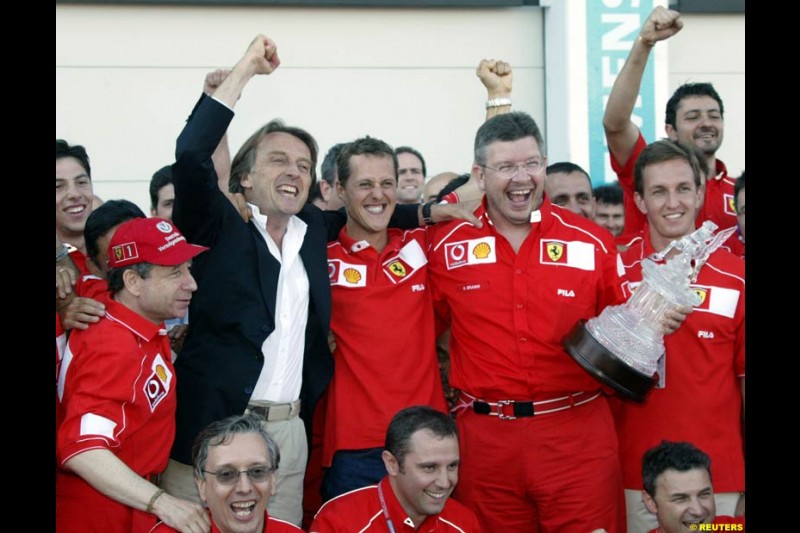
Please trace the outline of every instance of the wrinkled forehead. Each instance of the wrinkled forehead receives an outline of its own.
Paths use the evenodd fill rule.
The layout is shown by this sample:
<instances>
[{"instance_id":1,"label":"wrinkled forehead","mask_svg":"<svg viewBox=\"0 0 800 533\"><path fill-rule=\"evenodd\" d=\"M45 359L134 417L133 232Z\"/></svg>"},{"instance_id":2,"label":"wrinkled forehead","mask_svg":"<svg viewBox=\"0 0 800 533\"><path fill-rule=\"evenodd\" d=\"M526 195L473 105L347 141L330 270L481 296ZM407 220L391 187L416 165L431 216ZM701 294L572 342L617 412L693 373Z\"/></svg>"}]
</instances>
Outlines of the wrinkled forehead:
<instances>
[{"instance_id":1,"label":"wrinkled forehead","mask_svg":"<svg viewBox=\"0 0 800 533\"><path fill-rule=\"evenodd\" d=\"M533 136L522 137L522 138L510 141L498 140L492 142L487 145L486 150L487 159L494 162L519 162L543 157L539 144Z\"/></svg>"},{"instance_id":2,"label":"wrinkled forehead","mask_svg":"<svg viewBox=\"0 0 800 533\"><path fill-rule=\"evenodd\" d=\"M549 189L573 193L586 193L590 196L593 196L591 182L588 176L582 172L577 171L571 172L563 172L547 173L546 182Z\"/></svg>"},{"instance_id":3,"label":"wrinkled forehead","mask_svg":"<svg viewBox=\"0 0 800 533\"><path fill-rule=\"evenodd\" d=\"M272 154L283 154L298 159L304 159L311 160L311 152L308 146L299 138L287 132L271 132L264 136L259 142L257 146L257 158L267 157Z\"/></svg>"},{"instance_id":4,"label":"wrinkled forehead","mask_svg":"<svg viewBox=\"0 0 800 533\"><path fill-rule=\"evenodd\" d=\"M258 433L240 433L235 435L221 444L209 446L208 455L206 463L208 468L218 465L244 465L261 464L270 465L268 449L264 440Z\"/></svg>"}]
</instances>

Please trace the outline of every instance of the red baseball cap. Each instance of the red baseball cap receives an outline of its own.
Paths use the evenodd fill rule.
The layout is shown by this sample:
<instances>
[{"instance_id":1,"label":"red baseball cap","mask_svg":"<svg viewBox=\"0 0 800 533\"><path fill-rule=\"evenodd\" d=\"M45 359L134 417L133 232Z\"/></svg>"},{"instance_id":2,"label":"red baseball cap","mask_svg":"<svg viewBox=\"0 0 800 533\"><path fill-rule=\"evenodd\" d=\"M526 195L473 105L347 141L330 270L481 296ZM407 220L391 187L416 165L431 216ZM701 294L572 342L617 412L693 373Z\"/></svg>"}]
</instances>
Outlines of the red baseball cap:
<instances>
[{"instance_id":1,"label":"red baseball cap","mask_svg":"<svg viewBox=\"0 0 800 533\"><path fill-rule=\"evenodd\" d=\"M177 266L189 260L209 248L188 243L185 238L171 222L160 218L136 218L121 224L116 230L109 244L108 253L108 263L111 268L116 268L146 262L163 266Z\"/></svg>"}]
</instances>

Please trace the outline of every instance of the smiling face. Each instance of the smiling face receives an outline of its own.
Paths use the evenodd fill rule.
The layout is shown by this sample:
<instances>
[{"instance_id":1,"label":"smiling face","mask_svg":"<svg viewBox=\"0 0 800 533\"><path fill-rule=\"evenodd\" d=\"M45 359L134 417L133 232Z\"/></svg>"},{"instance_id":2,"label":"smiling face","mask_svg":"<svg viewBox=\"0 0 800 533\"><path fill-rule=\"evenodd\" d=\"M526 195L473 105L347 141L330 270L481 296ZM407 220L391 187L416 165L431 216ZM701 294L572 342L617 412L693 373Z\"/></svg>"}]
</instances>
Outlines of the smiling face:
<instances>
[{"instance_id":1,"label":"smiling face","mask_svg":"<svg viewBox=\"0 0 800 533\"><path fill-rule=\"evenodd\" d=\"M208 507L214 523L222 533L254 533L263 531L266 505L269 499L275 492L275 475L273 471L264 481L254 482L245 474L240 474L234 485L223 485L218 482L215 475L205 473L203 478L196 481L201 499ZM267 447L263 437L256 433L237 433L225 444L210 447L204 470L211 472L217 472L226 467L241 471L258 466L271 467Z\"/></svg>"},{"instance_id":2,"label":"smiling face","mask_svg":"<svg viewBox=\"0 0 800 533\"><path fill-rule=\"evenodd\" d=\"M687 145L694 145L707 157L713 156L719 148L723 139L724 127L722 116L718 102L710 96L687 96L680 100L675 113L675 126L667 124L666 131L669 138Z\"/></svg>"},{"instance_id":3,"label":"smiling face","mask_svg":"<svg viewBox=\"0 0 800 533\"><path fill-rule=\"evenodd\" d=\"M293 135L283 132L274 132L266 135L259 143L253 169L241 179L247 201L257 206L263 215L280 219L287 220L300 211L306 202L312 181L311 172L313 165L309 148L303 141Z\"/></svg>"},{"instance_id":4,"label":"smiling face","mask_svg":"<svg viewBox=\"0 0 800 533\"><path fill-rule=\"evenodd\" d=\"M143 279L134 270L128 270L124 273L127 291L134 297L133 301L124 294L119 297L120 301L141 315L154 323L159 324L167 319L182 317L186 314L191 300L192 294L198 287L189 269L192 262L188 261L176 266L164 266L154 265L148 277Z\"/></svg>"},{"instance_id":5,"label":"smiling face","mask_svg":"<svg viewBox=\"0 0 800 533\"><path fill-rule=\"evenodd\" d=\"M337 181L337 191L346 208L348 217L347 230L349 236L355 240L366 240L375 247L377 242L385 237L388 224L397 202L397 184L393 160L387 155L375 155L363 154L349 157L350 175L344 186Z\"/></svg>"},{"instance_id":6,"label":"smiling face","mask_svg":"<svg viewBox=\"0 0 800 533\"><path fill-rule=\"evenodd\" d=\"M92 210L93 194L92 182L85 169L75 157L64 157L56 160L56 230L63 240L69 241L71 237L78 237L82 240L85 223Z\"/></svg>"},{"instance_id":7,"label":"smiling face","mask_svg":"<svg viewBox=\"0 0 800 533\"><path fill-rule=\"evenodd\" d=\"M581 172L576 171L567 173L563 172L548 173L546 177L546 187L548 196L552 203L566 208L573 212L590 220L594 218L596 203L592 191L591 183L588 177Z\"/></svg>"},{"instance_id":8,"label":"smiling face","mask_svg":"<svg viewBox=\"0 0 800 533\"><path fill-rule=\"evenodd\" d=\"M661 473L655 482L655 493L653 497L643 491L643 498L645 505L649 511L657 515L661 533L682 533L698 530L697 524L711 524L716 516L715 502L710 477L707 469L695 468L684 472L668 469Z\"/></svg>"},{"instance_id":9,"label":"smiling face","mask_svg":"<svg viewBox=\"0 0 800 533\"><path fill-rule=\"evenodd\" d=\"M702 188L697 188L692 168L685 159L672 159L646 166L642 174L642 194L636 192L634 197L637 206L647 217L651 240L656 251L660 251L672 241L688 234L695 230L695 218L702 202Z\"/></svg>"},{"instance_id":10,"label":"smiling face","mask_svg":"<svg viewBox=\"0 0 800 533\"><path fill-rule=\"evenodd\" d=\"M610 204L601 202L597 202L594 218L594 222L607 229L615 236L621 235L624 229L625 218L624 215L624 206L622 203L618 204Z\"/></svg>"},{"instance_id":11,"label":"smiling face","mask_svg":"<svg viewBox=\"0 0 800 533\"><path fill-rule=\"evenodd\" d=\"M401 505L416 526L420 525L426 516L440 513L458 481L459 454L458 439L454 436L440 438L428 429L420 429L413 433L409 440L409 448L401 466L390 452L384 450L383 457L393 491Z\"/></svg>"},{"instance_id":12,"label":"smiling face","mask_svg":"<svg viewBox=\"0 0 800 533\"><path fill-rule=\"evenodd\" d=\"M531 136L512 141L497 141L487 145L485 166L477 165L473 166L473 172L477 177L479 187L486 195L489 214L495 225L519 225L530 224L530 214L541 206L544 190L546 159L541 152L535 137ZM541 169L535 175L529 175L526 171L519 167L514 175L509 178L501 175L496 169L508 165L519 165L537 160L542 162Z\"/></svg>"},{"instance_id":13,"label":"smiling face","mask_svg":"<svg viewBox=\"0 0 800 533\"><path fill-rule=\"evenodd\" d=\"M398 167L398 179L399 177L397 196L399 203L408 204L419 203L423 189L424 177L421 160L413 154L408 152L397 153Z\"/></svg>"}]
</instances>

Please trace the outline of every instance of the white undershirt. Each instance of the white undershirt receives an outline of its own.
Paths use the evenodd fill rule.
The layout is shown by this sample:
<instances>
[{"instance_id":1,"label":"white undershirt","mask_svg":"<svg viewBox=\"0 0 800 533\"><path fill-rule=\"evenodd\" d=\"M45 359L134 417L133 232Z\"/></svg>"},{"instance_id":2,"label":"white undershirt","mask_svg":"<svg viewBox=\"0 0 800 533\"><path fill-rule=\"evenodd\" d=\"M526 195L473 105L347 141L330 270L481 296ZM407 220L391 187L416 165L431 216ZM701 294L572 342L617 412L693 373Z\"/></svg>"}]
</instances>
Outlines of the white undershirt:
<instances>
[{"instance_id":1,"label":"white undershirt","mask_svg":"<svg viewBox=\"0 0 800 533\"><path fill-rule=\"evenodd\" d=\"M252 211L253 220L266 243L271 254L281 265L277 288L275 316L275 329L263 343L264 364L250 400L265 400L275 402L290 402L298 399L301 389L306 326L308 319L309 293L309 283L307 273L299 253L307 228L307 224L294 215L290 218L280 249L266 230L267 216L261 214L257 206L248 203Z\"/></svg>"}]
</instances>

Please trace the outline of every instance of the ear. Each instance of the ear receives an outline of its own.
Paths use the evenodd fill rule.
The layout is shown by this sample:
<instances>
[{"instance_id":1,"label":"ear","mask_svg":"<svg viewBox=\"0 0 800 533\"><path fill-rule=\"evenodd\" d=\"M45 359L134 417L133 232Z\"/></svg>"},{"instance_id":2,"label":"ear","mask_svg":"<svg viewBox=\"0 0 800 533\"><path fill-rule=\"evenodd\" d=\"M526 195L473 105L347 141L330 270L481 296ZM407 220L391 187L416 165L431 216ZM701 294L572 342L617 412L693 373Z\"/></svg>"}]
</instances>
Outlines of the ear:
<instances>
[{"instance_id":1,"label":"ear","mask_svg":"<svg viewBox=\"0 0 800 533\"><path fill-rule=\"evenodd\" d=\"M320 179L319 182L320 190L320 194L323 200L327 203L330 199L330 196L332 192L332 187L327 181Z\"/></svg>"},{"instance_id":2,"label":"ear","mask_svg":"<svg viewBox=\"0 0 800 533\"><path fill-rule=\"evenodd\" d=\"M391 476L397 476L400 471L399 463L393 454L392 454L387 450L382 451L382 458L384 462L387 472Z\"/></svg>"},{"instance_id":3,"label":"ear","mask_svg":"<svg viewBox=\"0 0 800 533\"><path fill-rule=\"evenodd\" d=\"M251 172L248 172L244 175L243 175L240 181L241 186L245 189L251 189L252 187L252 181L250 176Z\"/></svg>"},{"instance_id":4,"label":"ear","mask_svg":"<svg viewBox=\"0 0 800 533\"><path fill-rule=\"evenodd\" d=\"M127 269L123 274L123 281L125 288L133 295L138 297L141 293L141 289L140 285L143 280L142 279L137 272L132 269Z\"/></svg>"},{"instance_id":5,"label":"ear","mask_svg":"<svg viewBox=\"0 0 800 533\"><path fill-rule=\"evenodd\" d=\"M485 192L485 176L483 167L482 167L475 162L471 170L471 174L474 178L481 192Z\"/></svg>"},{"instance_id":6,"label":"ear","mask_svg":"<svg viewBox=\"0 0 800 533\"><path fill-rule=\"evenodd\" d=\"M677 133L675 129L669 124L665 124L665 131L669 139L673 141L677 141Z\"/></svg>"},{"instance_id":7,"label":"ear","mask_svg":"<svg viewBox=\"0 0 800 533\"><path fill-rule=\"evenodd\" d=\"M643 490L642 493L642 500L646 507L649 512L653 514L657 514L658 510L657 509L657 505L655 501L647 492Z\"/></svg>"},{"instance_id":8,"label":"ear","mask_svg":"<svg viewBox=\"0 0 800 533\"><path fill-rule=\"evenodd\" d=\"M335 182L335 187L337 195L343 202L346 202L346 193L344 188L340 181L337 179Z\"/></svg>"},{"instance_id":9,"label":"ear","mask_svg":"<svg viewBox=\"0 0 800 533\"><path fill-rule=\"evenodd\" d=\"M704 183L698 188L697 195L697 201L696 208L699 209L703 206L705 197L705 189L706 191L705 183Z\"/></svg>"},{"instance_id":10,"label":"ear","mask_svg":"<svg viewBox=\"0 0 800 533\"><path fill-rule=\"evenodd\" d=\"M207 505L207 501L205 493L206 483L205 479L203 478L198 479L197 477L194 477L194 480L197 487L198 493L203 504L205 506Z\"/></svg>"},{"instance_id":11,"label":"ear","mask_svg":"<svg viewBox=\"0 0 800 533\"><path fill-rule=\"evenodd\" d=\"M276 492L277 479L277 475L275 471L273 471L270 475L270 498L274 496Z\"/></svg>"},{"instance_id":12,"label":"ear","mask_svg":"<svg viewBox=\"0 0 800 533\"><path fill-rule=\"evenodd\" d=\"M642 213L646 215L647 214L647 210L644 201L642 197L638 192L634 192L634 201L637 207Z\"/></svg>"}]
</instances>

